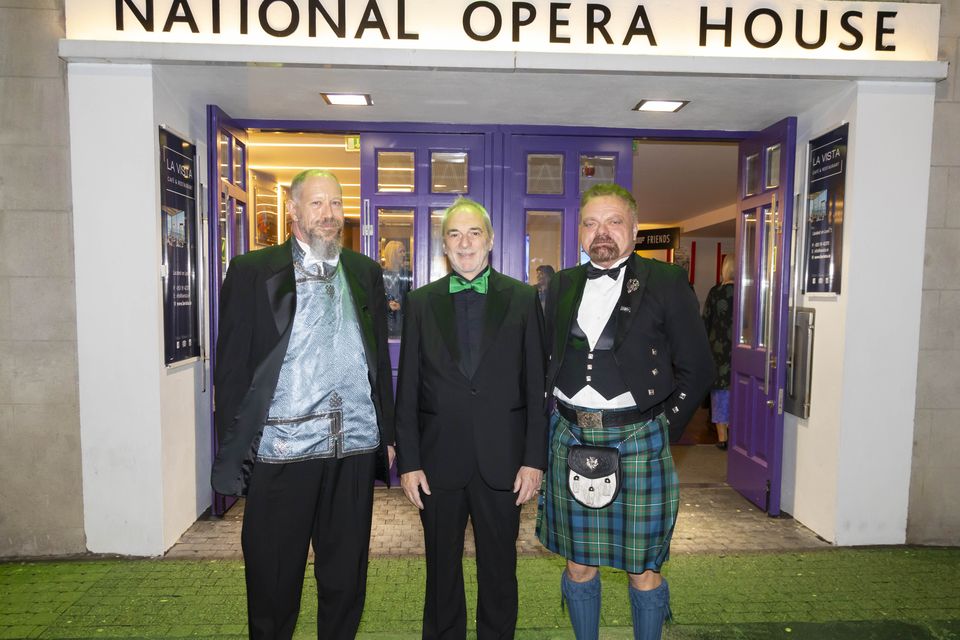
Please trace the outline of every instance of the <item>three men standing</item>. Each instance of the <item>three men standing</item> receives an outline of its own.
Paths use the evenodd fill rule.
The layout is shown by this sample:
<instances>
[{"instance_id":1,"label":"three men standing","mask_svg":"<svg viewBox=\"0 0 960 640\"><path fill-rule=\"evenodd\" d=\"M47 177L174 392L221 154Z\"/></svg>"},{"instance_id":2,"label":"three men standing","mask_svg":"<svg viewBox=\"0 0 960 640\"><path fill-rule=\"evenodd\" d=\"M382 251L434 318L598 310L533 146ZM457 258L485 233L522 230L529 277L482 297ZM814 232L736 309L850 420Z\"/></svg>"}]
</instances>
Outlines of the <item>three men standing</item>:
<instances>
[{"instance_id":1,"label":"three men standing","mask_svg":"<svg viewBox=\"0 0 960 640\"><path fill-rule=\"evenodd\" d=\"M286 243L234 258L222 287L214 380L216 392L215 418L219 447L212 474L213 489L225 495L246 495L242 535L250 638L291 638L296 626L309 544L314 547L318 608L318 637L354 639L363 609L375 474L385 478L394 439L391 368L387 346L386 302L381 268L373 260L340 247L344 220L341 189L335 175L312 169L298 174L291 183L289 206L293 235Z\"/></svg>"},{"instance_id":2,"label":"three men standing","mask_svg":"<svg viewBox=\"0 0 960 640\"><path fill-rule=\"evenodd\" d=\"M581 194L580 239L591 263L558 272L552 280L546 303L546 336L550 350L546 389L557 398L551 422L549 460L538 523L538 536L544 546L568 559L561 585L577 640L598 638L601 587L597 566L602 565L623 569L629 574L629 594L636 640L659 640L664 619L669 616L669 590L659 571L667 558L679 501L678 483L668 442L677 440L714 378L713 364L696 297L682 268L634 255L637 206L631 193L615 184L599 184Z\"/></svg>"},{"instance_id":3,"label":"three men standing","mask_svg":"<svg viewBox=\"0 0 960 640\"><path fill-rule=\"evenodd\" d=\"M397 401L397 455L402 487L409 500L419 508L424 531L427 571L423 634L424 639L466 637L466 612L462 566L464 535L468 514L473 522L477 553L478 603L477 638L513 638L517 617L516 545L521 506L538 492L546 462L546 418L543 410L544 382L541 306L535 289L492 270L487 262L494 238L489 216L481 204L462 197L446 210L442 223L444 249L454 273L408 294L401 345Z\"/></svg>"}]
</instances>

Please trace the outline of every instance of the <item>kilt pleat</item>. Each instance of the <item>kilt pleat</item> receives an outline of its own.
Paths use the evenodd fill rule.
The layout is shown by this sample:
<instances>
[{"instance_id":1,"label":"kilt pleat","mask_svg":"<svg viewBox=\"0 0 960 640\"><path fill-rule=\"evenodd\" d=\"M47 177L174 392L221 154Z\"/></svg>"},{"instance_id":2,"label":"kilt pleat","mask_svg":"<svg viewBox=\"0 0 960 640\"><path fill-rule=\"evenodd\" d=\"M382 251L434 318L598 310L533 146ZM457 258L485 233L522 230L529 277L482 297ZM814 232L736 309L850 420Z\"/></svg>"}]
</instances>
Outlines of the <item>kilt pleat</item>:
<instances>
[{"instance_id":1,"label":"kilt pleat","mask_svg":"<svg viewBox=\"0 0 960 640\"><path fill-rule=\"evenodd\" d=\"M616 567L631 573L641 573L649 568L658 572L666 560L679 506L678 481L668 442L666 418L662 415L650 421L617 427L582 429L554 412L551 419L548 464L539 498L537 537L546 548L579 564ZM567 455L570 446L579 443L598 446L616 446L620 443L622 477L621 491L614 502L604 508L592 509L581 505L574 500L567 487Z\"/></svg>"}]
</instances>

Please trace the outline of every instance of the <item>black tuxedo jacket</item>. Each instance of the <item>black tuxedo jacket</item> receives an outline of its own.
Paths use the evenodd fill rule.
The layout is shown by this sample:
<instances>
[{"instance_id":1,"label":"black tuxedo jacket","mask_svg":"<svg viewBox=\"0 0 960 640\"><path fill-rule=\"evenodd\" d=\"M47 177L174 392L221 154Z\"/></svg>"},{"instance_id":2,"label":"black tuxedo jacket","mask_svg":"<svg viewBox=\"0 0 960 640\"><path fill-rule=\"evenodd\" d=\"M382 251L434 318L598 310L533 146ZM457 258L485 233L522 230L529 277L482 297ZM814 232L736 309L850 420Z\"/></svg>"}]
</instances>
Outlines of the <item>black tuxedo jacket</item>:
<instances>
[{"instance_id":1,"label":"black tuxedo jacket","mask_svg":"<svg viewBox=\"0 0 960 640\"><path fill-rule=\"evenodd\" d=\"M461 368L453 298L449 291L449 275L408 295L403 326L397 394L397 439L398 469L402 473L423 469L431 488L462 489L478 469L486 483L494 489L511 490L520 466L546 468L546 416L544 411L542 313L535 289L491 270L485 308L480 356L471 378Z\"/></svg>"},{"instance_id":2,"label":"black tuxedo jacket","mask_svg":"<svg viewBox=\"0 0 960 640\"><path fill-rule=\"evenodd\" d=\"M616 331L613 350L620 372L639 408L646 410L662 404L670 424L670 440L676 442L715 378L713 361L695 294L688 282L687 273L678 266L632 255L628 258L621 296L613 312L616 316ZM571 327L577 315L586 280L586 264L558 272L551 280L545 309L547 339L551 349L548 362L547 391L552 393L561 367Z\"/></svg>"},{"instance_id":3,"label":"black tuxedo jacket","mask_svg":"<svg viewBox=\"0 0 960 640\"><path fill-rule=\"evenodd\" d=\"M263 428L289 341L296 307L296 289L290 238L286 243L241 255L232 260L221 290L215 369L213 373L215 397L215 423L219 446L212 470L212 485L217 492L227 495L245 495ZM381 459L386 461L385 446L394 442L392 378L387 343L386 306L381 268L372 259L343 248L340 259L359 318L373 399L381 435ZM384 463L377 476L387 478Z\"/></svg>"}]
</instances>

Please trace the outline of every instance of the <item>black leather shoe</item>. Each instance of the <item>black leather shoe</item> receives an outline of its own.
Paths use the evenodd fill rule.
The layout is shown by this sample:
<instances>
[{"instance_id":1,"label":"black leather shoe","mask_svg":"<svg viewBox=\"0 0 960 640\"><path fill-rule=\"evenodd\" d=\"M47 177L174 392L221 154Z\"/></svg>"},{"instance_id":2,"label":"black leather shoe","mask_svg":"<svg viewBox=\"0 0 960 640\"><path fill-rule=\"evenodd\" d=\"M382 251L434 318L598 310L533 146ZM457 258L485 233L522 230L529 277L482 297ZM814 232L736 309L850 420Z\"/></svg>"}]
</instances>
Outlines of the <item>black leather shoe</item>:
<instances>
[{"instance_id":1,"label":"black leather shoe","mask_svg":"<svg viewBox=\"0 0 960 640\"><path fill-rule=\"evenodd\" d=\"M718 442L716 443L716 447L721 450L727 450L728 446L728 442L726 441L721 441L723 442Z\"/></svg>"}]
</instances>

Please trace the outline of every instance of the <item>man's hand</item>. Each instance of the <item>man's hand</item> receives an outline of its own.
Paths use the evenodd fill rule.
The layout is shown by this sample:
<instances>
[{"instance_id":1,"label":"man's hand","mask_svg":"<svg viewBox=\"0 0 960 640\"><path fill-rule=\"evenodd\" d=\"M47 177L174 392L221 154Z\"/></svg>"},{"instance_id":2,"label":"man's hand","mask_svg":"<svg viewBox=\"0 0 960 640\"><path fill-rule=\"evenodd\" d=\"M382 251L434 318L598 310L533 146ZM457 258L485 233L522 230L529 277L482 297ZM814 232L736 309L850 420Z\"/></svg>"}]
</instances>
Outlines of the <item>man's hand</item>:
<instances>
[{"instance_id":1,"label":"man's hand","mask_svg":"<svg viewBox=\"0 0 960 640\"><path fill-rule=\"evenodd\" d=\"M519 494L515 504L519 506L525 503L535 496L539 490L542 478L542 470L531 467L522 466L519 470L514 483L513 492Z\"/></svg>"},{"instance_id":2,"label":"man's hand","mask_svg":"<svg viewBox=\"0 0 960 640\"><path fill-rule=\"evenodd\" d=\"M394 445L387 445L388 465L388 472L393 466L394 462L396 458L396 449Z\"/></svg>"},{"instance_id":3,"label":"man's hand","mask_svg":"<svg viewBox=\"0 0 960 640\"><path fill-rule=\"evenodd\" d=\"M426 477L422 469L409 472L400 475L401 486L406 496L410 502L422 510L424 506L419 492L421 488L426 495L432 495Z\"/></svg>"}]
</instances>

